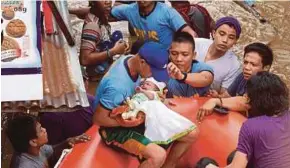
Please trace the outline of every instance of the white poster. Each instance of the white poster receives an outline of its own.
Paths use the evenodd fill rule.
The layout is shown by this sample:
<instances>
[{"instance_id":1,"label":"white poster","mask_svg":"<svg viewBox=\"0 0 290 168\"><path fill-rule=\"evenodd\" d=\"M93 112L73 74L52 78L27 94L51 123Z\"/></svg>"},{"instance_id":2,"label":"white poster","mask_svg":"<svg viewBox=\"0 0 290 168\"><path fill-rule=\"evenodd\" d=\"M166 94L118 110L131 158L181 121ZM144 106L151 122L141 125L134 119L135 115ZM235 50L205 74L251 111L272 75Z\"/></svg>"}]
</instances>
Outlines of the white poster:
<instances>
[{"instance_id":1,"label":"white poster","mask_svg":"<svg viewBox=\"0 0 290 168\"><path fill-rule=\"evenodd\" d=\"M1 0L1 5L1 75L1 101L12 101L35 100L39 100L43 99L42 73L41 68L41 48L40 43L41 39L40 22L40 1L14 0L5 1Z\"/></svg>"}]
</instances>

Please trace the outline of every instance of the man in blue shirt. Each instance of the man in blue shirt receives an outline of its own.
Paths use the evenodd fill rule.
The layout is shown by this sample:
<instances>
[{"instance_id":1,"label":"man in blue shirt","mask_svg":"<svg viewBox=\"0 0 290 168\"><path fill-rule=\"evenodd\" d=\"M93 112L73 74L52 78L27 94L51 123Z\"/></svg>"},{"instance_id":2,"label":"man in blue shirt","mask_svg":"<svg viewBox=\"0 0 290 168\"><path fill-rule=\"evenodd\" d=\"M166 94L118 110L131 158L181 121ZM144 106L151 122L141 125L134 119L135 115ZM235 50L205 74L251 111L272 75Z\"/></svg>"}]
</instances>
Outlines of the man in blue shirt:
<instances>
[{"instance_id":1,"label":"man in blue shirt","mask_svg":"<svg viewBox=\"0 0 290 168\"><path fill-rule=\"evenodd\" d=\"M246 86L248 80L259 72L264 71L269 71L273 61L273 50L266 45L262 43L252 43L245 47L244 54L243 72L239 75L225 92L218 98L212 98L207 101L199 110L197 118L200 120L202 120L204 116L211 114L215 106L219 106L235 111L239 111L244 112L248 110L247 99L245 94L247 90ZM246 113L247 117L251 117L251 114L247 114Z\"/></svg>"},{"instance_id":2,"label":"man in blue shirt","mask_svg":"<svg viewBox=\"0 0 290 168\"><path fill-rule=\"evenodd\" d=\"M154 74L153 77L160 80L166 73L166 65L168 62L168 54L167 50L163 49L161 45L155 42L146 42L140 49L138 54L126 57L122 57L113 64L110 69L101 81L96 92L96 98L94 104L96 110L93 119L95 124L100 125L100 135L107 145L120 148L128 152L128 153L147 159L141 163L139 167L161 167L165 161L166 155L166 151L158 145L152 143L149 139L144 136L145 127L144 122L144 116L139 114L136 119L128 120L124 120L120 117L115 118L111 118L110 114L112 110L122 104L126 99L128 97L133 95L135 87L139 85L140 77L146 78ZM181 157L196 138L197 134L197 128L185 136L177 140L172 148L168 157L171 159L164 164L171 165L171 161L175 164Z\"/></svg>"},{"instance_id":3,"label":"man in blue shirt","mask_svg":"<svg viewBox=\"0 0 290 168\"><path fill-rule=\"evenodd\" d=\"M136 1L138 2L129 5L125 4L113 7L112 12L111 10L111 15L118 20L127 20L133 28L135 32L139 39L144 40L156 41L164 45L165 48L168 48L170 46L174 32L181 31L190 33L195 38L196 34L186 23L180 14L174 9L163 3L154 1Z\"/></svg>"},{"instance_id":4,"label":"man in blue shirt","mask_svg":"<svg viewBox=\"0 0 290 168\"><path fill-rule=\"evenodd\" d=\"M225 94L223 94L223 97L227 97L242 96L246 93L246 85L248 80L254 75L258 72L263 71L269 71L273 61L273 54L272 49L268 47L268 46L262 43L252 43L245 47L243 71L234 81L230 86Z\"/></svg>"},{"instance_id":5,"label":"man in blue shirt","mask_svg":"<svg viewBox=\"0 0 290 168\"><path fill-rule=\"evenodd\" d=\"M213 80L213 72L212 68L208 65L204 63L194 60L195 56L195 45L194 40L190 34L183 32L177 32L174 36L173 41L170 48L170 57L171 61L168 65L167 69L170 77L168 84L168 97L178 96L187 97L196 96L194 95L202 96L208 91L211 84Z\"/></svg>"}]
</instances>

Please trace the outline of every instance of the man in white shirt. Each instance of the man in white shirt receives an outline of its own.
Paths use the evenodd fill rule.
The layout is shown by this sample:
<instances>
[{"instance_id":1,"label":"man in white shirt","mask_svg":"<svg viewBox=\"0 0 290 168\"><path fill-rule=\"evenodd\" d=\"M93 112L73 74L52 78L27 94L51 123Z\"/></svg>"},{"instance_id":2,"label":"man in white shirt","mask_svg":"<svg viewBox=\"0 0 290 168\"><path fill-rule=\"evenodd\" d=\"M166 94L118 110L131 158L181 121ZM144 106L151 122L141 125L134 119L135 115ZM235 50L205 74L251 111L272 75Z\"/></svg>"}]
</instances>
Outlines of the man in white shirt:
<instances>
[{"instance_id":1,"label":"man in white shirt","mask_svg":"<svg viewBox=\"0 0 290 168\"><path fill-rule=\"evenodd\" d=\"M206 63L212 67L214 71L214 81L211 86L212 92L212 96L216 96L223 93L230 85L234 80L241 72L240 67L240 63L237 57L233 52L229 50L237 41L240 36L241 31L241 27L237 19L230 17L223 17L217 21L214 29L213 36L214 40L207 39L201 38L195 38L197 56L196 54L196 60Z\"/></svg>"}]
</instances>

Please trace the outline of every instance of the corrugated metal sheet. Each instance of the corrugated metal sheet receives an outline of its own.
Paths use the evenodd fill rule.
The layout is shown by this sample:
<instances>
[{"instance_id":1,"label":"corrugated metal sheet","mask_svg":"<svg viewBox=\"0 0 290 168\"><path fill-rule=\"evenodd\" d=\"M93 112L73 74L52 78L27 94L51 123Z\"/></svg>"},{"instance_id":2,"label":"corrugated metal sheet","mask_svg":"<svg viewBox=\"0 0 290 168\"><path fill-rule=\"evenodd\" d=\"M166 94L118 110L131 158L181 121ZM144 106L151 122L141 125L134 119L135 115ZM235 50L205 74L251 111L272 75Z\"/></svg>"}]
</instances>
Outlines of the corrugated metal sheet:
<instances>
[{"instance_id":1,"label":"corrugated metal sheet","mask_svg":"<svg viewBox=\"0 0 290 168\"><path fill-rule=\"evenodd\" d=\"M54 27L58 34L50 35L46 35L42 36L42 63L43 75L44 89L43 87L44 95L44 99L40 101L36 101L4 102L1 103L2 107L1 108L2 112L11 112L28 111L26 110L34 111L47 112L68 111L72 111L76 110L75 108L81 107L85 107L89 106L89 104L84 86L81 70L79 62L77 50L76 46L72 47L68 45L60 29L57 25L54 19ZM60 13L70 32L72 32L68 10L67 1L55 1Z\"/></svg>"}]
</instances>

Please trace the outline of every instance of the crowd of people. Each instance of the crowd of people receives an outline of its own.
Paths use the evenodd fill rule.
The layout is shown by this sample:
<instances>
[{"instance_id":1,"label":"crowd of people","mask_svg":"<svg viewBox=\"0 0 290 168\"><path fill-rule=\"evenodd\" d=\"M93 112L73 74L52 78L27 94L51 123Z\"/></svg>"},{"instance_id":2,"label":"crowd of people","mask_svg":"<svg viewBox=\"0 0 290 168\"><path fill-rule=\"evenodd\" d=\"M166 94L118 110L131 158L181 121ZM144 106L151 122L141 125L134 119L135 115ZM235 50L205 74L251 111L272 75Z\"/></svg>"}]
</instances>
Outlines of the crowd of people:
<instances>
[{"instance_id":1,"label":"crowd of people","mask_svg":"<svg viewBox=\"0 0 290 168\"><path fill-rule=\"evenodd\" d=\"M289 91L284 82L276 75L269 72L274 59L274 55L270 47L260 42L255 42L246 46L244 50L244 56L242 64L231 50L242 34L242 29L238 20L230 16L223 17L214 22L205 8L182 1L172 1L172 8L163 2L151 1L139 1L126 4L117 1L112 8L112 1L90 1L88 8L72 9L68 11L85 20L82 32L80 51L80 64L85 67L84 73L84 81L98 79L99 83L94 96L88 95L90 106L71 113L43 113L38 120L31 116L24 115L16 118L8 124L7 134L16 152L12 160L13 167L49 167L48 159L53 155L57 158L60 150L76 143L89 141L90 137L82 134L93 124L100 126L99 132L102 139L108 147L119 148L137 157L140 161L140 168L149 167L156 168L160 167L169 168L174 168L180 159L195 141L199 135L199 128L193 123L189 123L190 129L178 130L183 135L162 146L147 137L145 122L150 121L145 117L151 113L142 113L133 108L141 106L143 102L154 102L157 106L170 107L171 102L166 98L206 96L211 98L201 106L197 114L197 118L200 122L213 112L216 107L231 111L237 111L248 118L241 127L237 148L232 154L228 167L241 168L249 167L286 168L290 167L290 126ZM122 39L120 32L111 32L109 21L127 20L138 40L131 46ZM202 158L194 167L218 167L217 163L212 158ZM119 115L114 113L124 103L128 105L125 113ZM182 121L186 121L186 117L176 116ZM127 99L133 96L134 101ZM169 153L165 151L171 146Z\"/></svg>"}]
</instances>

